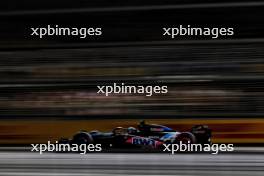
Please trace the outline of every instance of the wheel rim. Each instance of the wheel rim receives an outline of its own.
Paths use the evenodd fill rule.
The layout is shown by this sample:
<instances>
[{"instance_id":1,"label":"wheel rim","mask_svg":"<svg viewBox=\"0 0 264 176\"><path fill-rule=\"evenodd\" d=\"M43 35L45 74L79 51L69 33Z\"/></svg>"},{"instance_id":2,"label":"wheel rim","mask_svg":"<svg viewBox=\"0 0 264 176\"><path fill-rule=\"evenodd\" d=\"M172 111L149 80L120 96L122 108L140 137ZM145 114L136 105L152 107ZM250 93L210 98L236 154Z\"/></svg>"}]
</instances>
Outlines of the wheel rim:
<instances>
[{"instance_id":1,"label":"wheel rim","mask_svg":"<svg viewBox=\"0 0 264 176\"><path fill-rule=\"evenodd\" d=\"M181 140L182 143L185 144L192 143L192 140L191 139L187 137L183 137Z\"/></svg>"}]
</instances>

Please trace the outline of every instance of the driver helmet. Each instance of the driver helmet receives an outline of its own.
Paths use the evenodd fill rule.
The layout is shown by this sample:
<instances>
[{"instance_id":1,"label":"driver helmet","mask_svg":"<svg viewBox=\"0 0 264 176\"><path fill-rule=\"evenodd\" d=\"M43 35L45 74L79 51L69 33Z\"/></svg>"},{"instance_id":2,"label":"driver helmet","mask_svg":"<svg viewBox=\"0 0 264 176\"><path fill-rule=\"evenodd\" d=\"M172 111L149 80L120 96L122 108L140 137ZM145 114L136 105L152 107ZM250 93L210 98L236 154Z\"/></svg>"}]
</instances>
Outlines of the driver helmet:
<instances>
[{"instance_id":1,"label":"driver helmet","mask_svg":"<svg viewBox=\"0 0 264 176\"><path fill-rule=\"evenodd\" d=\"M137 129L133 127L128 127L127 129L127 133L130 134L136 134L137 133Z\"/></svg>"},{"instance_id":2,"label":"driver helmet","mask_svg":"<svg viewBox=\"0 0 264 176\"><path fill-rule=\"evenodd\" d=\"M145 120L141 120L139 124L139 127L144 127L146 125Z\"/></svg>"}]
</instances>

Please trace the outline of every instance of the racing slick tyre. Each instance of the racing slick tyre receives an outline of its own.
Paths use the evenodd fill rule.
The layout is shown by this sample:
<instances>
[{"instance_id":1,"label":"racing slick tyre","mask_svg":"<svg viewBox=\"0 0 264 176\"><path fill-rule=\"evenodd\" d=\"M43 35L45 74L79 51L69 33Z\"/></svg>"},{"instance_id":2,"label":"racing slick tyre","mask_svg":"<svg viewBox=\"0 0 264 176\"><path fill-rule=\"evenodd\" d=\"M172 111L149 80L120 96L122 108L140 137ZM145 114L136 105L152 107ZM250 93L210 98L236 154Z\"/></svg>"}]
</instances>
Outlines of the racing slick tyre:
<instances>
[{"instance_id":1,"label":"racing slick tyre","mask_svg":"<svg viewBox=\"0 0 264 176\"><path fill-rule=\"evenodd\" d=\"M83 132L79 132L81 133L78 133L73 136L72 143L75 144L79 144L77 145L84 144L92 144L94 142L92 137L89 133Z\"/></svg>"},{"instance_id":2,"label":"racing slick tyre","mask_svg":"<svg viewBox=\"0 0 264 176\"><path fill-rule=\"evenodd\" d=\"M175 143L179 144L181 140L182 144L192 144L196 143L196 139L194 135L192 133L186 132L184 132L180 134L175 138L174 144Z\"/></svg>"},{"instance_id":3,"label":"racing slick tyre","mask_svg":"<svg viewBox=\"0 0 264 176\"><path fill-rule=\"evenodd\" d=\"M211 130L207 125L196 125L192 127L191 132L196 137L197 143L204 144L211 144L212 131Z\"/></svg>"}]
</instances>

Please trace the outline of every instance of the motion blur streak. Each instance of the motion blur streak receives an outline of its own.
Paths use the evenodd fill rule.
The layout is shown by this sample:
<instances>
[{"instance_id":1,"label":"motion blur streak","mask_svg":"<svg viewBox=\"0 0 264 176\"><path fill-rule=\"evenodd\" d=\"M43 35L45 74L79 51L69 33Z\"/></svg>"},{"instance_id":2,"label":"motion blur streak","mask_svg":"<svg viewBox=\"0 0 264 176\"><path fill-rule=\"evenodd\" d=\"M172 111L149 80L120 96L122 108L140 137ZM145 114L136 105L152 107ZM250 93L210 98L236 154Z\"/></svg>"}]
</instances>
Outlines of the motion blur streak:
<instances>
[{"instance_id":1,"label":"motion blur streak","mask_svg":"<svg viewBox=\"0 0 264 176\"><path fill-rule=\"evenodd\" d=\"M22 175L45 175L49 176L54 175L64 175L81 176L86 175L91 176L120 175L129 175L133 176L150 175L154 176L159 175L184 175L188 176L197 175L209 176L213 175L220 176L224 175L241 176L263 176L264 166L264 160L263 155L249 154L225 154L212 156L211 154L180 154L176 155L162 154L89 154L85 155L73 154L62 154L46 153L42 155L34 153L28 153L14 152L12 153L0 152L0 175L6 176L9 175L17 176Z\"/></svg>"},{"instance_id":2,"label":"motion blur streak","mask_svg":"<svg viewBox=\"0 0 264 176\"><path fill-rule=\"evenodd\" d=\"M135 126L138 119L165 119L159 123L167 125L179 130L189 130L191 125L203 123L207 124L213 129L213 142L248 143L264 143L263 119L264 115L264 59L263 24L259 22L263 16L263 10L260 5L264 2L213 1L211 5L216 8L211 9L206 2L198 4L191 14L184 9L172 10L176 7L194 7L193 0L188 3L181 1L167 1L171 6L155 0L151 2L126 1L126 7L135 7L142 10L131 13L125 8L122 2L111 5L105 0L99 5L93 1L82 2L83 6L68 1L63 4L49 0L41 1L36 4L29 0L27 5L16 2L17 6L9 5L15 2L11 0L2 2L0 8L9 7L4 10L0 25L0 122L0 144L27 144L55 140L63 136L68 137L75 132L81 129L88 130L109 130L116 126ZM95 40L76 41L72 39L52 38L45 40L39 40L27 37L26 29L47 24L59 24L67 26L76 26L104 24L104 36ZM224 26L231 26L236 29L234 38L219 40L206 40L202 38L182 38L175 41L170 41L162 36L161 29L165 26L172 26L177 23L198 25L197 20L204 24L211 24L207 27ZM106 97L97 94L96 86L109 84L117 81L124 82L128 84L154 84L167 85L169 91L167 95L148 97L136 95L118 95ZM83 9L89 7L95 11L67 14L67 9ZM47 11L47 13L33 15L11 16L19 12L26 12L30 13ZM50 11L58 12L58 8L62 10L55 18L51 17ZM124 11L113 13L107 10L115 7ZM159 7L155 12L149 11L152 7ZM219 3L226 6L226 8L219 7ZM104 12L96 12L101 7ZM228 17L223 19L223 13ZM55 5L51 9L50 4ZM111 119L106 121L101 119Z\"/></svg>"},{"instance_id":3,"label":"motion blur streak","mask_svg":"<svg viewBox=\"0 0 264 176\"><path fill-rule=\"evenodd\" d=\"M264 63L262 58L264 55L263 44L195 44L191 45L124 47L81 49L48 49L27 51L5 52L0 52L0 56L3 58L0 64L0 90L0 115L4 118L11 116L26 116L26 117L43 115L64 116L79 116L104 115L146 115L161 118L165 116L181 117L186 116L192 117L203 116L216 116L220 117L233 116L239 117L246 116L263 117L264 111L263 101L264 97L263 93ZM106 85L117 81L133 84L156 84L167 85L169 91L167 95L159 95L151 97L146 97L138 95L116 95L108 97L97 94L96 85Z\"/></svg>"},{"instance_id":4,"label":"motion blur streak","mask_svg":"<svg viewBox=\"0 0 264 176\"><path fill-rule=\"evenodd\" d=\"M179 9L183 9L204 8L218 8L223 7L221 8L230 7L240 7L259 6L263 6L264 2L230 2L228 3L206 3L200 4L202 3L195 4L191 4L171 5L162 5L142 6L126 6L122 7L116 6L117 7L86 8L80 8L72 9L74 8L64 9L56 9L48 10L50 9L42 10L38 10L18 11L4 12L0 12L0 16L4 16L25 15L33 15L54 14L58 14L63 13L61 14L70 13L77 13L98 12L114 12L131 11L162 10Z\"/></svg>"},{"instance_id":5,"label":"motion blur streak","mask_svg":"<svg viewBox=\"0 0 264 176\"><path fill-rule=\"evenodd\" d=\"M203 123L208 125L213 129L213 142L248 143L264 144L263 122L264 116L264 48L263 1L256 0L252 2L245 0L217 0L211 1L205 0L200 2L179 0L154 0L150 1L144 0L116 0L112 2L105 0L96 1L68 0L63 2L51 0L29 0L25 1L10 0L0 2L0 59L0 144L26 144L58 139L63 136L68 137L77 130L109 130L113 127L135 125L139 119L146 119L154 123L159 119L165 119L159 123L167 125L179 130L189 130L191 125ZM42 40L30 36L31 29L48 24L56 24L71 27L99 26L103 28L103 36L81 40L75 38L51 36ZM235 35L229 38L223 38L215 40L199 36L192 37L182 36L175 40L171 40L162 35L162 27L172 27L180 24L187 24L204 27L230 27L234 28ZM110 84L114 82L122 82L133 85L163 85L168 86L168 94L149 97L141 96L137 94L115 95L107 97L97 94L97 86Z\"/></svg>"},{"instance_id":6,"label":"motion blur streak","mask_svg":"<svg viewBox=\"0 0 264 176\"><path fill-rule=\"evenodd\" d=\"M138 123L138 120L132 119L126 119L84 120L45 120L5 120L0 123L0 144L27 144L28 146L32 143L45 143L49 140L54 142L62 137L71 138L73 134L80 130L93 131L91 130L109 131L118 126L127 127L132 126L136 127ZM194 124L207 124L213 131L213 136L212 141L215 143L255 144L264 144L264 119L242 118L234 119L230 118L226 119L216 119L214 117L206 119L156 119L148 120L149 123L162 124L164 125L180 131L189 131Z\"/></svg>"}]
</instances>

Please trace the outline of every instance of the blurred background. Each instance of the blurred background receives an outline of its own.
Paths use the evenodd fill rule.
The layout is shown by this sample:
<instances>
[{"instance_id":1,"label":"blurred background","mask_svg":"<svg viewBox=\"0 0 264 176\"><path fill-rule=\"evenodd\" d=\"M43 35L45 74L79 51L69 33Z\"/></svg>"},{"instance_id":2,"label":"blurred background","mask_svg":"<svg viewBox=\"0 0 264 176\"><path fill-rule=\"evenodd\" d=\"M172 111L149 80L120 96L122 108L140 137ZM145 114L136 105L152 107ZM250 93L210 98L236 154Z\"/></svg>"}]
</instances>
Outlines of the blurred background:
<instances>
[{"instance_id":1,"label":"blurred background","mask_svg":"<svg viewBox=\"0 0 264 176\"><path fill-rule=\"evenodd\" d=\"M262 1L249 2L245 1L210 1L205 0L198 3L191 1L186 2L171 0L162 1L154 0L150 2L143 0L126 1L116 0L111 2L104 0L91 1L75 0L54 1L48 0L42 1L24 0L18 1L11 0L0 3L0 140L0 145L40 143L46 143L49 139L54 141L62 137L69 137L79 129L108 131L117 126L136 126L139 120L144 119L150 123L159 123L180 130L190 130L191 126L197 124L207 124L213 131L213 142L220 143L233 143L241 145L264 145L264 30L263 17L264 13ZM172 40L163 35L162 27L174 27L181 24L199 27L233 27L235 34L231 37L222 37L215 39L183 36ZM74 37L51 36L39 39L31 35L30 27L45 27L49 24L53 25L57 24L64 27L102 27L104 35L82 39L78 39ZM169 94L155 95L148 97L141 95L112 95L108 97L97 93L97 85L109 85L115 82L136 85L168 85Z\"/></svg>"}]
</instances>

